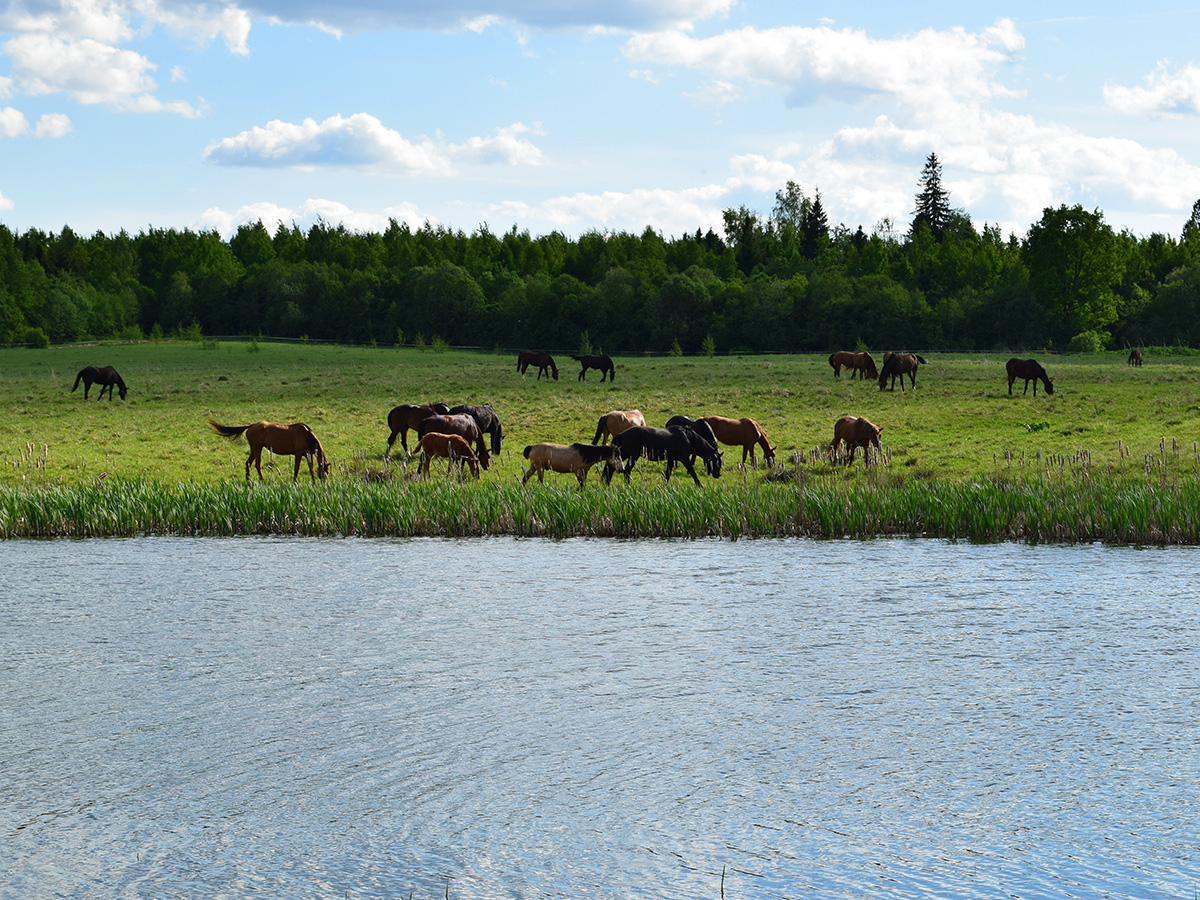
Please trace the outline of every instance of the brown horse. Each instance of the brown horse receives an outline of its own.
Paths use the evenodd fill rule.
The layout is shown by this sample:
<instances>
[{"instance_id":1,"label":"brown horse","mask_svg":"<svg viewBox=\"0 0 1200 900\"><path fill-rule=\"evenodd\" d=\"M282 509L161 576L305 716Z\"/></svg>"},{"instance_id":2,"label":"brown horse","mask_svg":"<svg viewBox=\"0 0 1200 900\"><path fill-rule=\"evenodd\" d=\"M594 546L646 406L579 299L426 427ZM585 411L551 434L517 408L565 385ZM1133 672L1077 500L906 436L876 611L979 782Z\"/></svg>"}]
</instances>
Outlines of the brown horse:
<instances>
[{"instance_id":1,"label":"brown horse","mask_svg":"<svg viewBox=\"0 0 1200 900\"><path fill-rule=\"evenodd\" d=\"M550 354L543 351L532 351L526 350L519 354L517 365L518 372L524 376L528 367L532 365L538 368L537 381L545 374L549 378L552 372L554 381L559 379L558 370L553 359Z\"/></svg>"},{"instance_id":2,"label":"brown horse","mask_svg":"<svg viewBox=\"0 0 1200 900\"><path fill-rule=\"evenodd\" d=\"M840 371L842 367L853 369L857 353L853 351L842 350L832 353L829 358L829 363L833 369L835 377L840 377Z\"/></svg>"},{"instance_id":3,"label":"brown horse","mask_svg":"<svg viewBox=\"0 0 1200 900\"><path fill-rule=\"evenodd\" d=\"M743 468L748 456L752 466L756 468L755 451L756 444L762 448L766 466L773 466L775 462L775 450L770 444L762 428L753 419L747 418L735 419L718 416L705 416L697 421L709 424L717 440L726 445L733 446L741 446L743 450Z\"/></svg>"},{"instance_id":4,"label":"brown horse","mask_svg":"<svg viewBox=\"0 0 1200 900\"><path fill-rule=\"evenodd\" d=\"M1141 367L1143 364L1143 358L1142 351L1138 348L1132 348L1128 357L1127 364L1131 366Z\"/></svg>"},{"instance_id":5,"label":"brown horse","mask_svg":"<svg viewBox=\"0 0 1200 900\"><path fill-rule=\"evenodd\" d=\"M251 449L245 467L247 480L249 480L251 464L255 465L261 481L261 455L264 448L276 454L295 456L293 481L297 481L301 461L307 459L313 482L318 477L324 482L330 467L319 441L309 427L302 423L284 425L263 421L243 426L224 426L209 418L209 423L219 434L234 441L244 433ZM317 464L314 476L314 457Z\"/></svg>"},{"instance_id":6,"label":"brown horse","mask_svg":"<svg viewBox=\"0 0 1200 900\"><path fill-rule=\"evenodd\" d=\"M852 464L857 447L863 447L865 461L869 466L871 446L881 453L881 428L874 425L865 418L846 415L835 423L834 438L830 445L829 454L831 461L835 460L839 446L844 441L849 451L847 465Z\"/></svg>"},{"instance_id":7,"label":"brown horse","mask_svg":"<svg viewBox=\"0 0 1200 900\"><path fill-rule=\"evenodd\" d=\"M891 377L891 388L893 392L897 376L899 376L902 392L904 391L904 374L909 374L911 386L915 391L915 382L918 365L929 363L926 359L918 355L909 353L896 353L888 352L885 356L882 370L879 376L879 390L884 390L888 378Z\"/></svg>"},{"instance_id":8,"label":"brown horse","mask_svg":"<svg viewBox=\"0 0 1200 900\"><path fill-rule=\"evenodd\" d=\"M544 482L544 472L548 470L559 473L574 473L578 479L580 488L584 487L587 474L591 467L602 462L608 463L609 478L613 470L620 470L622 463L619 449L615 446L575 443L568 445L541 443L525 447L524 455L530 462L530 467L522 480L523 485L536 473L540 484Z\"/></svg>"},{"instance_id":9,"label":"brown horse","mask_svg":"<svg viewBox=\"0 0 1200 900\"><path fill-rule=\"evenodd\" d=\"M484 470L489 468L490 456L483 438L483 433L474 418L467 414L454 414L452 415L437 415L425 418L417 426L418 437L423 437L428 433L456 434L462 437L470 444L474 445L476 457Z\"/></svg>"},{"instance_id":10,"label":"brown horse","mask_svg":"<svg viewBox=\"0 0 1200 900\"><path fill-rule=\"evenodd\" d=\"M600 417L595 435L592 444L607 444L609 437L617 435L634 426L645 426L646 422L640 410L633 409L629 410L613 410Z\"/></svg>"},{"instance_id":11,"label":"brown horse","mask_svg":"<svg viewBox=\"0 0 1200 900\"><path fill-rule=\"evenodd\" d=\"M855 354L855 360L853 364L854 373L851 377L857 374L865 381L868 377L875 380L878 376L878 371L874 360L870 353L863 351Z\"/></svg>"},{"instance_id":12,"label":"brown horse","mask_svg":"<svg viewBox=\"0 0 1200 900\"><path fill-rule=\"evenodd\" d=\"M1018 378L1024 379L1024 394L1028 393L1030 380L1033 384L1035 398L1037 390L1037 381L1041 380L1048 395L1054 394L1052 381L1048 377L1046 371L1036 360L1032 359L1023 360L1018 358L1011 358L1006 365L1006 369L1008 380L1008 392L1011 397L1014 382Z\"/></svg>"},{"instance_id":13,"label":"brown horse","mask_svg":"<svg viewBox=\"0 0 1200 900\"><path fill-rule=\"evenodd\" d=\"M430 432L423 435L419 441L421 456L420 469L427 479L430 473L430 463L433 456L449 459L451 469L457 463L466 462L477 480L480 476L480 461L472 451L468 441L459 435Z\"/></svg>"},{"instance_id":14,"label":"brown horse","mask_svg":"<svg viewBox=\"0 0 1200 900\"><path fill-rule=\"evenodd\" d=\"M602 383L607 377L610 382L615 380L615 367L611 358L606 355L590 355L576 356L572 355L572 359L581 363L581 370L577 380L585 380L586 371L591 367L602 372Z\"/></svg>"},{"instance_id":15,"label":"brown horse","mask_svg":"<svg viewBox=\"0 0 1200 900\"><path fill-rule=\"evenodd\" d=\"M404 451L408 453L407 440L407 434L410 429L416 430L421 421L433 415L444 415L449 413L449 407L442 403L435 403L424 405L413 405L405 404L394 407L387 416L387 421L390 431L385 456L389 453L399 433Z\"/></svg>"},{"instance_id":16,"label":"brown horse","mask_svg":"<svg viewBox=\"0 0 1200 900\"><path fill-rule=\"evenodd\" d=\"M101 385L97 400L103 399L105 390L108 391L110 402L113 397L113 389L114 385L118 388L119 396L124 400L127 395L127 388L121 377L113 367L109 366L101 367L87 366L78 373L74 385L70 391L74 393L82 379L85 387L85 400L88 399L88 394L92 385L96 383Z\"/></svg>"}]
</instances>

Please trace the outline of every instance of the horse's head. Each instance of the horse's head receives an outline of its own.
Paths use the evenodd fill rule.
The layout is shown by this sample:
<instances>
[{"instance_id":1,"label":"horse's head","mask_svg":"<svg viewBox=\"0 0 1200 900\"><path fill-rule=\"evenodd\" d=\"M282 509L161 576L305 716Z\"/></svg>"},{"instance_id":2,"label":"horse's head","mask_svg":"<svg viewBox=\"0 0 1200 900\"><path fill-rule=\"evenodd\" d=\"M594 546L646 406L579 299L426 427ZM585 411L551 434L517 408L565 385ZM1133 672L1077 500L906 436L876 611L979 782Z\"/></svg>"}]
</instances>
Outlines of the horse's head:
<instances>
[{"instance_id":1,"label":"horse's head","mask_svg":"<svg viewBox=\"0 0 1200 900\"><path fill-rule=\"evenodd\" d=\"M774 467L776 460L776 448L772 447L768 445L764 453L764 463L769 467Z\"/></svg>"},{"instance_id":2,"label":"horse's head","mask_svg":"<svg viewBox=\"0 0 1200 900\"><path fill-rule=\"evenodd\" d=\"M127 396L127 387L123 382L118 385L118 392L121 399L125 400Z\"/></svg>"},{"instance_id":3,"label":"horse's head","mask_svg":"<svg viewBox=\"0 0 1200 900\"><path fill-rule=\"evenodd\" d=\"M1045 389L1047 394L1053 395L1054 391L1053 386L1053 382L1047 377L1044 382ZM124 396L122 393L122 397Z\"/></svg>"},{"instance_id":4,"label":"horse's head","mask_svg":"<svg viewBox=\"0 0 1200 900\"><path fill-rule=\"evenodd\" d=\"M481 446L477 455L479 465L485 470L489 469L490 465L490 455L486 447Z\"/></svg>"},{"instance_id":5,"label":"horse's head","mask_svg":"<svg viewBox=\"0 0 1200 900\"><path fill-rule=\"evenodd\" d=\"M723 453L719 451L714 450L705 453L702 457L705 465L706 472L712 477L720 477L723 459Z\"/></svg>"}]
</instances>

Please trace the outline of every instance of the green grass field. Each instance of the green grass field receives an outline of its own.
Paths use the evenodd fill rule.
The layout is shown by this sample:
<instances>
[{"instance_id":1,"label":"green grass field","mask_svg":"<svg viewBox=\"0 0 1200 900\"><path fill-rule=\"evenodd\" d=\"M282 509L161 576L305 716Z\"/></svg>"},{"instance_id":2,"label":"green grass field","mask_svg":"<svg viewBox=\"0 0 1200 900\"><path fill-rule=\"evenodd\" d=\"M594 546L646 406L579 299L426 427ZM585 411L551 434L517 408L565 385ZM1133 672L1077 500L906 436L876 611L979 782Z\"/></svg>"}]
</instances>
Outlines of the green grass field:
<instances>
[{"instance_id":1,"label":"green grass field","mask_svg":"<svg viewBox=\"0 0 1200 900\"><path fill-rule=\"evenodd\" d=\"M517 375L515 354L261 343L186 344L168 343L1 350L0 487L10 504L27 503L30 490L48 491L46 503L73 505L75 526L21 524L30 517L68 514L8 510L0 534L280 531L306 533L489 533L616 534L925 533L960 534L962 520L985 515L996 519L964 532L977 537L1030 536L1005 519L1056 521L1041 537L1189 540L1179 522L1156 519L1167 498L1171 516L1189 518L1177 501L1196 485L1200 413L1200 357L1149 354L1142 369L1126 367L1124 353L1041 358L1057 388L1053 396L1008 394L1003 357L983 354L930 355L913 391L880 391L875 383L835 379L824 355L687 358L618 357L616 383L600 383L594 370L580 383L577 364L561 356L559 382ZM523 472L522 448L528 443L590 441L601 413L630 406L643 410L649 424L662 426L673 413L756 418L778 449L779 471L739 470L740 451L727 448L725 476L702 481L711 497L699 502L687 474L662 487L662 464L640 462L632 486L590 484L580 495L571 476L550 476L514 494ZM435 401L494 404L506 428L505 450L477 485L447 484L444 467L430 486L416 484L416 460L384 459L387 411L399 403ZM304 421L314 429L333 462L327 512L297 526L316 495L290 489L291 458L263 467L279 510L263 509L241 520L224 510L244 476L246 445L220 439L206 424L208 416L227 424ZM843 414L863 415L882 427L886 460L875 468L834 466L818 457L831 438L833 422ZM85 400L71 388L77 370L88 364L116 366L130 386L128 400ZM1143 530L1084 524L1072 534L1064 516L1110 521L1091 507L1110 502L1122 507L1149 503ZM189 507L191 518L173 520L168 510L146 512L158 525L112 512L104 503L139 509L156 493ZM1039 481L1021 512L963 490L985 484L1006 492ZM1106 497L1066 500L1043 490L1055 480L1091 491L1094 480L1109 480ZM893 510L883 518L824 517L822 505L840 508L866 502ZM938 504L968 504L936 528L927 525ZM202 525L197 498L210 497L218 523ZM379 505L369 527L345 505ZM408 492L404 510L388 504L400 485ZM101 485L117 483L125 493L102 495ZM1131 489L1151 491L1141 501L1121 493ZM645 495L646 509L629 499Z\"/></svg>"}]
</instances>

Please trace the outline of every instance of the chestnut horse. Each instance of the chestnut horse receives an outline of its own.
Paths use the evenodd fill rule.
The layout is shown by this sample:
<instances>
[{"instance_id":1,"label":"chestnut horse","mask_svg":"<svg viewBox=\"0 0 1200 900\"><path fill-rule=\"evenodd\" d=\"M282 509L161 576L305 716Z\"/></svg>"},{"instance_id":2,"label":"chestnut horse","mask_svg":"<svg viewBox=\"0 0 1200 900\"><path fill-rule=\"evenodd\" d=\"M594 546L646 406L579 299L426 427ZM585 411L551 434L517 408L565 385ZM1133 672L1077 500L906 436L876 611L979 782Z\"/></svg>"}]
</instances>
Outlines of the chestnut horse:
<instances>
[{"instance_id":1,"label":"chestnut horse","mask_svg":"<svg viewBox=\"0 0 1200 900\"><path fill-rule=\"evenodd\" d=\"M854 379L856 375L861 376L864 380L868 377L873 379L879 377L875 362L868 352L839 351L829 356L829 361L834 370L835 377L840 377L840 368L845 367L851 371L850 378Z\"/></svg>"},{"instance_id":2,"label":"chestnut horse","mask_svg":"<svg viewBox=\"0 0 1200 900\"><path fill-rule=\"evenodd\" d=\"M1138 348L1133 348L1130 352L1127 362L1129 366L1141 367L1143 364L1143 356L1141 350Z\"/></svg>"},{"instance_id":3,"label":"chestnut horse","mask_svg":"<svg viewBox=\"0 0 1200 900\"><path fill-rule=\"evenodd\" d=\"M118 388L119 396L124 400L127 395L127 388L121 377L113 367L109 366L101 367L87 366L78 373L74 384L70 392L74 392L82 379L85 387L85 400L88 399L88 394L94 382L101 385L97 400L103 399L105 390L108 391L110 402L113 397L113 389L114 385Z\"/></svg>"},{"instance_id":4,"label":"chestnut horse","mask_svg":"<svg viewBox=\"0 0 1200 900\"><path fill-rule=\"evenodd\" d=\"M899 376L902 392L904 391L904 374L909 374L911 386L915 391L915 381L918 364L927 364L927 360L919 355L908 353L890 353L885 354L883 368L879 376L879 390L884 390L887 379L891 376L891 388L893 392L897 376Z\"/></svg>"},{"instance_id":5,"label":"chestnut horse","mask_svg":"<svg viewBox=\"0 0 1200 900\"><path fill-rule=\"evenodd\" d=\"M766 466L773 466L775 462L775 450L769 443L764 431L753 419L747 418L735 419L718 416L706 416L697 421L709 424L717 440L724 445L741 446L743 450L743 468L748 456L752 467L757 467L754 451L756 445L762 448Z\"/></svg>"},{"instance_id":6,"label":"chestnut horse","mask_svg":"<svg viewBox=\"0 0 1200 900\"><path fill-rule=\"evenodd\" d=\"M634 426L646 426L644 417L640 410L633 409L629 410L613 410L600 417L595 435L592 444L607 444L609 437L614 436Z\"/></svg>"},{"instance_id":7,"label":"chestnut horse","mask_svg":"<svg viewBox=\"0 0 1200 900\"><path fill-rule=\"evenodd\" d=\"M843 350L835 352L829 356L829 363L833 369L835 377L840 377L840 371L843 366L853 370L856 356L856 352Z\"/></svg>"},{"instance_id":8,"label":"chestnut horse","mask_svg":"<svg viewBox=\"0 0 1200 900\"><path fill-rule=\"evenodd\" d=\"M568 445L541 443L525 447L524 455L530 462L530 467L522 480L523 485L536 473L540 484L544 482L544 474L547 469L559 473L574 473L582 490L590 468L601 462L607 463L606 470L609 481L613 471L620 469L622 463L619 449L615 446L575 443Z\"/></svg>"},{"instance_id":9,"label":"chestnut horse","mask_svg":"<svg viewBox=\"0 0 1200 900\"><path fill-rule=\"evenodd\" d=\"M552 371L554 381L559 379L558 370L553 359L550 354L543 351L532 351L526 350L519 354L517 365L518 372L524 376L528 367L532 365L538 368L537 381L545 374L549 378Z\"/></svg>"},{"instance_id":10,"label":"chestnut horse","mask_svg":"<svg viewBox=\"0 0 1200 900\"><path fill-rule=\"evenodd\" d=\"M456 414L452 415L435 415L422 420L417 427L418 438L430 433L456 434L462 437L470 444L474 444L475 454L483 469L489 469L490 457L480 429L474 418L466 414Z\"/></svg>"},{"instance_id":11,"label":"chestnut horse","mask_svg":"<svg viewBox=\"0 0 1200 900\"><path fill-rule=\"evenodd\" d=\"M835 460L840 443L844 441L850 453L846 465L852 464L857 447L863 447L865 461L869 465L871 446L881 453L881 428L874 425L866 419L847 415L841 418L835 423L834 438L830 445L829 454L831 461Z\"/></svg>"},{"instance_id":12,"label":"chestnut horse","mask_svg":"<svg viewBox=\"0 0 1200 900\"><path fill-rule=\"evenodd\" d=\"M602 383L607 377L610 382L615 380L615 367L611 358L606 355L590 355L576 356L572 355L572 359L581 363L582 368L577 380L586 380L585 375L589 367L602 371Z\"/></svg>"},{"instance_id":13,"label":"chestnut horse","mask_svg":"<svg viewBox=\"0 0 1200 900\"><path fill-rule=\"evenodd\" d=\"M1014 382L1018 378L1025 379L1023 395L1028 393L1030 380L1033 384L1035 398L1037 390L1037 381L1041 380L1048 395L1054 394L1052 382L1048 377L1044 368L1034 359L1023 360L1018 358L1011 358L1006 365L1006 369L1008 380L1008 392L1011 397Z\"/></svg>"},{"instance_id":14,"label":"chestnut horse","mask_svg":"<svg viewBox=\"0 0 1200 900\"><path fill-rule=\"evenodd\" d=\"M433 456L449 459L451 468L464 461L469 465L474 478L480 478L480 461L472 451L468 441L458 434L445 434L434 432L429 432L420 437L419 443L421 454L420 470L427 479L430 474L430 463Z\"/></svg>"},{"instance_id":15,"label":"chestnut horse","mask_svg":"<svg viewBox=\"0 0 1200 900\"><path fill-rule=\"evenodd\" d=\"M410 429L415 430L421 421L433 415L444 415L449 413L449 407L442 403L435 403L424 405L413 405L405 404L394 407L387 416L387 422L390 430L385 457L391 449L398 434L400 435L402 446L406 453L408 452L407 441L407 434Z\"/></svg>"},{"instance_id":16,"label":"chestnut horse","mask_svg":"<svg viewBox=\"0 0 1200 900\"><path fill-rule=\"evenodd\" d=\"M264 448L276 454L295 456L293 481L297 480L301 461L307 459L311 477L315 483L317 476L324 482L330 467L319 441L309 427L302 423L284 425L263 421L243 426L224 426L209 418L209 425L221 435L231 440L237 440L244 432L251 451L245 465L246 477L249 481L251 464L255 465L261 481L261 455ZM314 476L314 457L317 464Z\"/></svg>"}]
</instances>

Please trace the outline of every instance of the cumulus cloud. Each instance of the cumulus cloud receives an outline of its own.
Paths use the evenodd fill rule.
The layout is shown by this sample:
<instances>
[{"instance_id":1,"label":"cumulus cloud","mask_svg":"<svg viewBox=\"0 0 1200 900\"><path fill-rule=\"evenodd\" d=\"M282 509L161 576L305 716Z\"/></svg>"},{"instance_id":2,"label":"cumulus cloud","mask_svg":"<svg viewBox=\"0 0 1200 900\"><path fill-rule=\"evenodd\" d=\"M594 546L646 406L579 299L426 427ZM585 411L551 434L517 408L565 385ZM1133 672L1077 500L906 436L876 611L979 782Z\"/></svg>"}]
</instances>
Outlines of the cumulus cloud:
<instances>
[{"instance_id":1,"label":"cumulus cloud","mask_svg":"<svg viewBox=\"0 0 1200 900\"><path fill-rule=\"evenodd\" d=\"M0 210L9 210L14 208L14 204L12 200L0 193Z\"/></svg>"},{"instance_id":2,"label":"cumulus cloud","mask_svg":"<svg viewBox=\"0 0 1200 900\"><path fill-rule=\"evenodd\" d=\"M13 138L32 134L37 137L54 138L64 136L72 131L70 119L65 115L52 113L41 116L35 128L31 130L25 115L20 111L11 107L0 108L0 137Z\"/></svg>"},{"instance_id":3,"label":"cumulus cloud","mask_svg":"<svg viewBox=\"0 0 1200 900\"><path fill-rule=\"evenodd\" d=\"M309 117L299 124L276 120L211 144L204 152L205 159L218 164L313 169L326 166L358 167L376 171L433 177L445 177L454 174L454 161L532 166L541 165L542 151L522 136L534 130L520 122L498 130L490 137L473 137L461 144L448 144L426 138L411 141L370 114L358 113L347 117L336 115L319 122Z\"/></svg>"},{"instance_id":4,"label":"cumulus cloud","mask_svg":"<svg viewBox=\"0 0 1200 900\"><path fill-rule=\"evenodd\" d=\"M490 212L525 220L532 218L566 231L595 227L637 231L649 226L668 234L692 233L697 227L719 227L722 220L722 200L729 193L729 186L714 184L678 190L658 189L637 189L625 192L581 193L547 199L533 206L517 205L498 205L491 207Z\"/></svg>"},{"instance_id":5,"label":"cumulus cloud","mask_svg":"<svg viewBox=\"0 0 1200 900\"><path fill-rule=\"evenodd\" d=\"M266 201L249 204L229 212L216 206L208 209L191 225L200 230L215 230L227 238L236 232L240 225L261 222L272 232L281 224L289 227L294 224L305 231L319 222L339 223L354 231L369 232L381 232L387 229L392 219L408 224L412 227L420 227L429 218L422 215L415 205L407 203L374 211L355 210L343 203L321 198L311 198L293 208Z\"/></svg>"},{"instance_id":6,"label":"cumulus cloud","mask_svg":"<svg viewBox=\"0 0 1200 900\"><path fill-rule=\"evenodd\" d=\"M1175 113L1200 114L1200 67L1190 64L1177 71L1170 71L1167 61L1163 61L1146 77L1144 86L1132 87L1109 85L1104 88L1104 98L1109 108L1124 114Z\"/></svg>"},{"instance_id":7,"label":"cumulus cloud","mask_svg":"<svg viewBox=\"0 0 1200 900\"><path fill-rule=\"evenodd\" d=\"M70 118L64 114L54 113L47 113L40 117L34 132L35 136L43 138L55 138L62 137L72 132L73 128Z\"/></svg>"}]
</instances>

